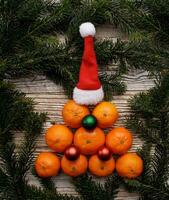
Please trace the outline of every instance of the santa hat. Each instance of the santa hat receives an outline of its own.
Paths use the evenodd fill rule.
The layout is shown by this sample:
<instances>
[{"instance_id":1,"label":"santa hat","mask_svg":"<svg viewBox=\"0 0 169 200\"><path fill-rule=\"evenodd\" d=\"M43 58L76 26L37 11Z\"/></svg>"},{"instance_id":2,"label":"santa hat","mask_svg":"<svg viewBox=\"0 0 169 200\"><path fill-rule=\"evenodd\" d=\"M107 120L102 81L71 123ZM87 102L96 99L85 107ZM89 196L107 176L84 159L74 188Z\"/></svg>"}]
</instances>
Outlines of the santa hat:
<instances>
[{"instance_id":1,"label":"santa hat","mask_svg":"<svg viewBox=\"0 0 169 200\"><path fill-rule=\"evenodd\" d=\"M80 65L79 81L74 89L73 94L73 99L74 99L76 103L86 105L94 105L103 100L104 95L102 87L98 77L98 67L96 59L96 57L94 49L94 36L96 32L95 28L93 24L89 22L87 22L80 25L79 30L81 35L84 39L84 49L81 66Z\"/></svg>"}]
</instances>

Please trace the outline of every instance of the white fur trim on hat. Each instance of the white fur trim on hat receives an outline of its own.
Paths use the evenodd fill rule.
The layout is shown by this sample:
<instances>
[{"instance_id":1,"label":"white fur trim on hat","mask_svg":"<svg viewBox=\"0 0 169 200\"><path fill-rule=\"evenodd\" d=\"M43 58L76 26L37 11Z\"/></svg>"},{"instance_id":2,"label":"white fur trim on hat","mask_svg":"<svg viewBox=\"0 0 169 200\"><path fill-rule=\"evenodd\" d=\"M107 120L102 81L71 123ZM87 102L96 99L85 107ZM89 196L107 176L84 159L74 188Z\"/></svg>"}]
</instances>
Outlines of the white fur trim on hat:
<instances>
[{"instance_id":1,"label":"white fur trim on hat","mask_svg":"<svg viewBox=\"0 0 169 200\"><path fill-rule=\"evenodd\" d=\"M73 97L74 101L78 104L87 105L95 105L101 101L102 101L104 97L104 93L102 87L98 88L100 89L94 90L83 90L76 87L75 86L73 93Z\"/></svg>"},{"instance_id":2,"label":"white fur trim on hat","mask_svg":"<svg viewBox=\"0 0 169 200\"><path fill-rule=\"evenodd\" d=\"M79 28L79 31L81 35L83 38L89 36L94 36L96 32L95 28L93 24L89 22L85 22L87 23L82 23Z\"/></svg>"}]
</instances>

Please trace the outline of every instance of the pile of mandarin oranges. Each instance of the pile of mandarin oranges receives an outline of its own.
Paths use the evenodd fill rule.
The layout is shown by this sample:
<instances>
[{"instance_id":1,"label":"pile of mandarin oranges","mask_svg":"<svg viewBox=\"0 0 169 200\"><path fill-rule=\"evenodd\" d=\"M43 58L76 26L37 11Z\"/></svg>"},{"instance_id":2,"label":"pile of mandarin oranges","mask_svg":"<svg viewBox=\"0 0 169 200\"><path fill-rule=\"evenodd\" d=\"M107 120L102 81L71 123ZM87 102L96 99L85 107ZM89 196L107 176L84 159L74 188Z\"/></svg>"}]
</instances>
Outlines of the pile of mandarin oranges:
<instances>
[{"instance_id":1,"label":"pile of mandarin oranges","mask_svg":"<svg viewBox=\"0 0 169 200\"><path fill-rule=\"evenodd\" d=\"M87 106L76 104L73 100L69 100L63 107L62 115L66 125L52 125L46 132L45 139L48 146L53 152L43 152L39 154L35 161L35 169L39 177L44 177L44 178L58 175L59 171L62 170L66 174L75 177L86 173L87 170L94 176L107 176L111 174L116 170L117 173L120 177L135 178L140 176L143 170L143 162L140 156L135 153L129 153L127 152L132 145L132 133L124 127L111 128L115 123L117 121L119 114L116 106L113 103L104 101L97 104L91 112ZM108 133L103 132L105 128L111 128Z\"/></svg>"}]
</instances>

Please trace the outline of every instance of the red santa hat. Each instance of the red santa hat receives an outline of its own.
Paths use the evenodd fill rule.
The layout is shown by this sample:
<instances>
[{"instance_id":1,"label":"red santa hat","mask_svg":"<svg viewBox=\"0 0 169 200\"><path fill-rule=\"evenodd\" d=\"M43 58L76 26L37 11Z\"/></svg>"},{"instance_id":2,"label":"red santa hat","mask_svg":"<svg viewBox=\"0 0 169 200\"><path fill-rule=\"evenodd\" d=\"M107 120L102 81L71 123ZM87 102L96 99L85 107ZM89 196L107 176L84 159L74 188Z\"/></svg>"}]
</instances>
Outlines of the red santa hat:
<instances>
[{"instance_id":1,"label":"red santa hat","mask_svg":"<svg viewBox=\"0 0 169 200\"><path fill-rule=\"evenodd\" d=\"M81 66L80 65L79 81L74 89L73 94L73 99L74 99L76 103L86 105L94 105L103 100L104 95L102 87L98 77L98 67L96 59L96 57L94 49L94 36L96 32L95 28L93 24L89 22L87 22L80 25L79 30L81 35L84 39L84 49Z\"/></svg>"}]
</instances>

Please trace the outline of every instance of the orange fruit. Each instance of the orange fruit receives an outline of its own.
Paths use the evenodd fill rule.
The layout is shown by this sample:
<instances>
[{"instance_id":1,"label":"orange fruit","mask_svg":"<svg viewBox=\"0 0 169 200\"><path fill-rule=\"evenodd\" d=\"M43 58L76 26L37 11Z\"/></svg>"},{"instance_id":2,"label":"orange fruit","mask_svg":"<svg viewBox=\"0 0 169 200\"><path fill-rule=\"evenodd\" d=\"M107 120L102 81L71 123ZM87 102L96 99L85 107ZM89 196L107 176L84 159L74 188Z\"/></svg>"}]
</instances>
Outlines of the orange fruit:
<instances>
[{"instance_id":1,"label":"orange fruit","mask_svg":"<svg viewBox=\"0 0 169 200\"><path fill-rule=\"evenodd\" d=\"M72 144L73 138L73 134L70 129L66 127L63 125L52 125L47 131L45 135L45 139L48 146L52 149L59 153L64 152L65 149Z\"/></svg>"},{"instance_id":2,"label":"orange fruit","mask_svg":"<svg viewBox=\"0 0 169 200\"><path fill-rule=\"evenodd\" d=\"M56 175L58 174L60 167L60 161L58 157L54 154L49 152L42 152L44 153L40 153L35 162L35 169L38 175L38 176L46 178L45 177L57 176Z\"/></svg>"},{"instance_id":3,"label":"orange fruit","mask_svg":"<svg viewBox=\"0 0 169 200\"><path fill-rule=\"evenodd\" d=\"M113 173L113 172L115 168L115 162L112 156L109 160L105 161L100 160L98 156L96 155L94 155L90 157L89 162L89 170L93 175L100 176L107 176Z\"/></svg>"},{"instance_id":4,"label":"orange fruit","mask_svg":"<svg viewBox=\"0 0 169 200\"><path fill-rule=\"evenodd\" d=\"M128 151L132 144L132 135L126 128L122 127L118 127L113 129L107 134L106 139L106 146L115 154L123 154Z\"/></svg>"},{"instance_id":5,"label":"orange fruit","mask_svg":"<svg viewBox=\"0 0 169 200\"><path fill-rule=\"evenodd\" d=\"M119 176L124 177L126 177L130 179L132 178L136 178L136 177L140 176L143 170L143 160L135 153L127 153L123 155L117 159L116 164L116 170Z\"/></svg>"},{"instance_id":6,"label":"orange fruit","mask_svg":"<svg viewBox=\"0 0 169 200\"><path fill-rule=\"evenodd\" d=\"M75 132L74 139L74 145L79 148L82 154L88 155L96 153L99 148L104 145L105 141L105 135L103 131L100 128L96 127L96 128L92 130L88 130L82 127Z\"/></svg>"},{"instance_id":7,"label":"orange fruit","mask_svg":"<svg viewBox=\"0 0 169 200\"><path fill-rule=\"evenodd\" d=\"M64 106L62 113L63 117L65 123L72 128L79 128L81 126L81 122L83 118L84 117L89 114L90 114L90 112L88 108L86 106L77 104L78 103L74 103L76 102L72 100L69 100Z\"/></svg>"},{"instance_id":8,"label":"orange fruit","mask_svg":"<svg viewBox=\"0 0 169 200\"><path fill-rule=\"evenodd\" d=\"M87 159L84 155L80 155L77 159L73 161L69 160L64 156L62 157L61 162L61 167L64 173L70 176L71 176L75 177L83 174L87 171L88 163Z\"/></svg>"},{"instance_id":9,"label":"orange fruit","mask_svg":"<svg viewBox=\"0 0 169 200\"><path fill-rule=\"evenodd\" d=\"M105 128L110 127L117 121L118 117L119 116L118 111L116 107L113 103L104 101L104 102L99 103L94 109L92 113L97 119L98 121L98 126L101 128Z\"/></svg>"}]
</instances>

